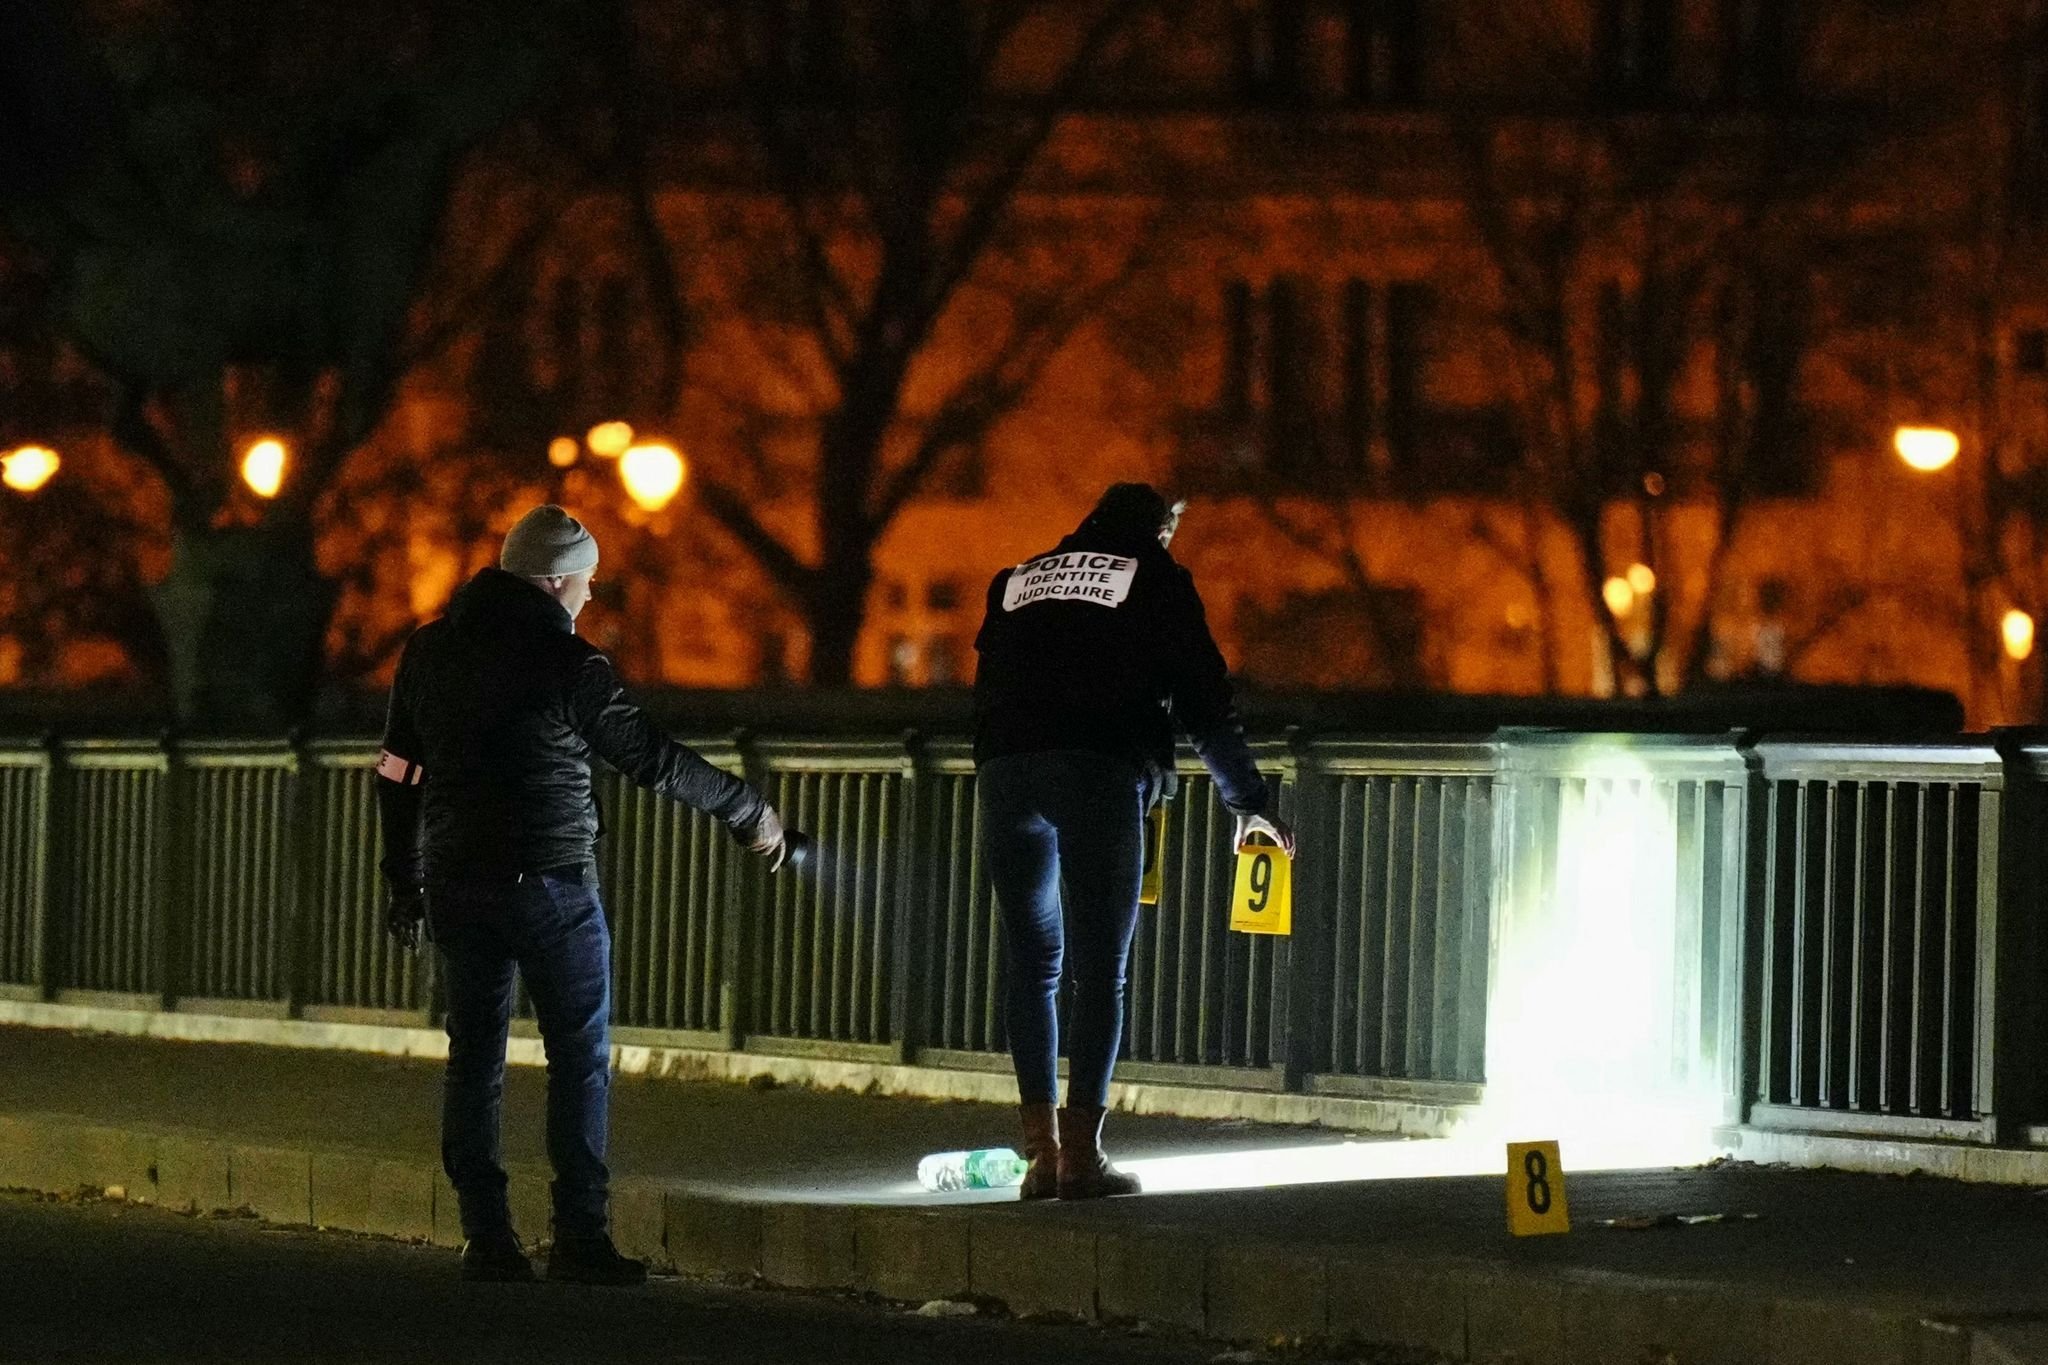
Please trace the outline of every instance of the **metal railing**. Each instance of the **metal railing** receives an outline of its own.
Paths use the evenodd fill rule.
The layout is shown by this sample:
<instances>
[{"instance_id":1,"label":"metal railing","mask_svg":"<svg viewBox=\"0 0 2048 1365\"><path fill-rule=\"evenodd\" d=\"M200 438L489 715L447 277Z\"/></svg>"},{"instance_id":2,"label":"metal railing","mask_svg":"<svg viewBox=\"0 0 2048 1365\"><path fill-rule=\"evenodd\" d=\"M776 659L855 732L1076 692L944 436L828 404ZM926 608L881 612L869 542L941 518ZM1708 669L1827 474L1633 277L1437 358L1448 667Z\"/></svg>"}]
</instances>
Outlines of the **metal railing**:
<instances>
[{"instance_id":1,"label":"metal railing","mask_svg":"<svg viewBox=\"0 0 2048 1365\"><path fill-rule=\"evenodd\" d=\"M1680 984L1642 1026L1672 1056L1672 1077L1720 1087L1731 1117L1769 1126L1995 1141L2024 1138L2048 1113L2028 1059L2048 1035L2038 984L2048 748L1980 743L1886 745L1504 733L1469 739L1292 738L1255 746L1304 838L1290 939L1229 932L1230 818L1190 756L1169 818L1160 903L1142 909L1131 960L1123 1076L1224 1086L1470 1103L1486 1081L1489 1009L1504 999L1499 954L1522 913L1572 917L1600 896L1674 906L1670 935L1643 949ZM979 849L973 765L961 740L699 742L708 759L760 783L791 823L821 837L815 877L770 876L711 819L602 774L600 872L615 932L615 1022L624 1040L983 1069L1006 1068L1000 923ZM437 1012L431 959L403 953L384 933L371 743L0 743L0 995L173 1010L424 1024Z\"/></svg>"},{"instance_id":2,"label":"metal railing","mask_svg":"<svg viewBox=\"0 0 2048 1365\"><path fill-rule=\"evenodd\" d=\"M1752 1123L1987 1140L1997 1137L1993 1039L1999 950L2001 801L2005 782L2002 756L1990 745L1884 747L1769 743L1757 747L1762 782L1760 885L1755 906L1758 1057Z\"/></svg>"}]
</instances>

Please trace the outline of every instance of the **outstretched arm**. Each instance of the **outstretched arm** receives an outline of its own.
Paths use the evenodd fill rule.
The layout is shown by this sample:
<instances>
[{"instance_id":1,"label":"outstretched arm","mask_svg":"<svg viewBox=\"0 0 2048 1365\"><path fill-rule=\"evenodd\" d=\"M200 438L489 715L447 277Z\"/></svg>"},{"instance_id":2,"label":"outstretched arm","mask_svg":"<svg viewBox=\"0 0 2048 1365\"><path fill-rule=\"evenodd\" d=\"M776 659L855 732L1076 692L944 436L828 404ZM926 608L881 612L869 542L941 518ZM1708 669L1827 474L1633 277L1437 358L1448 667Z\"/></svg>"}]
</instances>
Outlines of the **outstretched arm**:
<instances>
[{"instance_id":1,"label":"outstretched arm","mask_svg":"<svg viewBox=\"0 0 2048 1365\"><path fill-rule=\"evenodd\" d=\"M573 725L592 750L635 783L723 820L739 842L779 863L784 846L782 827L772 807L753 786L715 766L662 731L628 695L607 658L596 653L582 665L570 698Z\"/></svg>"},{"instance_id":2,"label":"outstretched arm","mask_svg":"<svg viewBox=\"0 0 2048 1365\"><path fill-rule=\"evenodd\" d=\"M1166 648L1173 713L1215 782L1223 803L1237 817L1236 842L1255 830L1269 834L1292 856L1296 845L1292 829L1277 817L1277 792L1256 766L1237 712L1225 662L1207 625L1205 611L1188 572L1176 566L1168 587Z\"/></svg>"}]
</instances>

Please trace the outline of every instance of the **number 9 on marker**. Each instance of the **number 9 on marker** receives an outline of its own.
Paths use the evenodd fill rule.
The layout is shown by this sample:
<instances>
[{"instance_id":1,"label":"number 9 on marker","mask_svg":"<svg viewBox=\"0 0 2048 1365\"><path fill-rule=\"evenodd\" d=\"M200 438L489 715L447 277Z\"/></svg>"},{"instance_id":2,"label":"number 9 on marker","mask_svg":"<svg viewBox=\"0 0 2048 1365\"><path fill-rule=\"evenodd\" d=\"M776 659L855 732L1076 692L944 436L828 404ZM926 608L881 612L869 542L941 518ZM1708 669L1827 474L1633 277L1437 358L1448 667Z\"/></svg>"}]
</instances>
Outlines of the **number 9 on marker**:
<instances>
[{"instance_id":1,"label":"number 9 on marker","mask_svg":"<svg viewBox=\"0 0 2048 1365\"><path fill-rule=\"evenodd\" d=\"M1277 846L1247 842L1238 847L1230 927L1239 932L1284 936L1291 934L1291 859Z\"/></svg>"}]
</instances>

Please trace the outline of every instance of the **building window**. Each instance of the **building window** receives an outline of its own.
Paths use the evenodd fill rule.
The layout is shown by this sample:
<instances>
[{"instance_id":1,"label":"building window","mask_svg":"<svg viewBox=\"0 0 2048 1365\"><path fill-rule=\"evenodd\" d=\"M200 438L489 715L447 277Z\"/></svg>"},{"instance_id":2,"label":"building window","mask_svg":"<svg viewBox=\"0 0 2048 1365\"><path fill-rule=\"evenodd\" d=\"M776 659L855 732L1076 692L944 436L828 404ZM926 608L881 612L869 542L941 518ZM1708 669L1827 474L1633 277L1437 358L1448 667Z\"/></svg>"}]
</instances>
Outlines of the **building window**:
<instances>
[{"instance_id":1,"label":"building window","mask_svg":"<svg viewBox=\"0 0 2048 1365\"><path fill-rule=\"evenodd\" d=\"M1307 0L1258 0L1238 7L1235 15L1238 65L1241 85L1249 98L1262 103L1288 103L1304 95L1302 60L1308 27Z\"/></svg>"},{"instance_id":2,"label":"building window","mask_svg":"<svg viewBox=\"0 0 2048 1365\"><path fill-rule=\"evenodd\" d=\"M945 687L960 685L964 681L963 658L959 643L949 635L935 635L927 643L926 686Z\"/></svg>"},{"instance_id":3,"label":"building window","mask_svg":"<svg viewBox=\"0 0 2048 1365\"><path fill-rule=\"evenodd\" d=\"M1359 104L1403 106L1420 102L1424 63L1423 0L1348 0L1346 7L1346 47L1345 98Z\"/></svg>"},{"instance_id":4,"label":"building window","mask_svg":"<svg viewBox=\"0 0 2048 1365\"><path fill-rule=\"evenodd\" d=\"M1342 291L1340 360L1342 468L1347 475L1362 476L1369 470L1376 423L1374 397L1373 291L1369 282L1354 279L1346 281Z\"/></svg>"},{"instance_id":5,"label":"building window","mask_svg":"<svg viewBox=\"0 0 2048 1365\"><path fill-rule=\"evenodd\" d=\"M2018 122L2016 133L2016 152L2012 159L2010 188L2013 205L2017 215L2035 224L2048 217L2048 62L2039 57L2029 59L2021 105L2015 112Z\"/></svg>"},{"instance_id":6,"label":"building window","mask_svg":"<svg viewBox=\"0 0 2048 1365\"><path fill-rule=\"evenodd\" d=\"M753 11L757 59L766 72L804 94L819 96L842 92L846 86L847 62L839 0L765 0Z\"/></svg>"},{"instance_id":7,"label":"building window","mask_svg":"<svg viewBox=\"0 0 2048 1365\"><path fill-rule=\"evenodd\" d=\"M1759 286L1745 363L1747 385L1753 397L1752 434L1750 442L1750 480L1760 493L1794 495L1810 491L1817 469L1813 424L1802 395L1801 372L1810 344L1807 294L1795 281L1773 280Z\"/></svg>"},{"instance_id":8,"label":"building window","mask_svg":"<svg viewBox=\"0 0 2048 1365\"><path fill-rule=\"evenodd\" d=\"M2030 327L2016 331L2014 346L2014 368L2018 373L2031 377L2048 376L2048 328Z\"/></svg>"},{"instance_id":9,"label":"building window","mask_svg":"<svg viewBox=\"0 0 2048 1365\"><path fill-rule=\"evenodd\" d=\"M1599 83L1606 98L1617 103L1638 104L1657 101L1668 92L1671 78L1675 29L1674 0L1599 0L1595 58Z\"/></svg>"},{"instance_id":10,"label":"building window","mask_svg":"<svg viewBox=\"0 0 2048 1365\"><path fill-rule=\"evenodd\" d=\"M1285 486L1341 487L1391 477L1402 485L1485 490L1516 457L1516 441L1495 373L1431 283L1413 280L1380 284L1356 277L1327 283L1283 275L1259 286L1234 281L1223 288L1222 344L1223 368L1215 407L1197 415L1198 468L1235 485L1256 471Z\"/></svg>"},{"instance_id":11,"label":"building window","mask_svg":"<svg viewBox=\"0 0 2048 1365\"><path fill-rule=\"evenodd\" d=\"M963 595L960 580L947 578L930 581L926 588L926 606L934 612L951 612L958 609Z\"/></svg>"},{"instance_id":12,"label":"building window","mask_svg":"<svg viewBox=\"0 0 2048 1365\"><path fill-rule=\"evenodd\" d=\"M1794 40L1799 0L1721 0L1722 56L1722 86L1725 97L1737 102L1775 102L1791 92L1796 83L1798 61Z\"/></svg>"},{"instance_id":13,"label":"building window","mask_svg":"<svg viewBox=\"0 0 2048 1365\"><path fill-rule=\"evenodd\" d=\"M1312 440L1311 403L1303 291L1296 280L1282 276L1269 283L1267 294L1267 463L1270 469L1284 477L1300 477L1314 462L1308 446Z\"/></svg>"},{"instance_id":14,"label":"building window","mask_svg":"<svg viewBox=\"0 0 2048 1365\"><path fill-rule=\"evenodd\" d=\"M1433 291L1425 284L1411 280L1394 283L1387 291L1387 377L1386 432L1390 463L1396 471L1415 471L1422 462L1422 418L1428 349L1426 336L1434 309Z\"/></svg>"},{"instance_id":15,"label":"building window","mask_svg":"<svg viewBox=\"0 0 2048 1365\"><path fill-rule=\"evenodd\" d=\"M1242 419L1252 412L1254 401L1254 372L1257 342L1252 286L1244 280L1232 280L1225 285L1223 302L1224 347L1223 378L1218 407L1227 418Z\"/></svg>"}]
</instances>

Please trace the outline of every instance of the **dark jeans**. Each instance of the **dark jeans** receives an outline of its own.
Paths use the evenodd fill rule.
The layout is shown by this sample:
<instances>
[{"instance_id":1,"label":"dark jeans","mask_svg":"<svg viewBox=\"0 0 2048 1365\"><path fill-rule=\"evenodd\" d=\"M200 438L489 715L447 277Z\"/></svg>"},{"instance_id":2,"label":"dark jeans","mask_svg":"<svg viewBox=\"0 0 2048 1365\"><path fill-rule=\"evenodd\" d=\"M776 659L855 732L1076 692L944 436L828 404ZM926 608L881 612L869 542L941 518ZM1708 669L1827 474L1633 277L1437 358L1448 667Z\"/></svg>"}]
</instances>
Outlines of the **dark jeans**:
<instances>
[{"instance_id":1,"label":"dark jeans","mask_svg":"<svg viewBox=\"0 0 2048 1365\"><path fill-rule=\"evenodd\" d=\"M499 1135L506 1045L517 968L532 999L547 1058L547 1145L552 1167L555 1237L601 1233L607 1225L610 968L610 938L597 887L573 875L527 874L520 878L436 886L428 895L433 932L445 973L448 1045L441 1142L444 1167L458 1197L463 1233L474 1238L511 1226Z\"/></svg>"},{"instance_id":2,"label":"dark jeans","mask_svg":"<svg viewBox=\"0 0 2048 1365\"><path fill-rule=\"evenodd\" d=\"M980 765L978 783L983 845L1004 925L1008 955L1008 1036L1022 1103L1054 1101L1059 1035L1057 996L1064 962L1072 971L1069 1104L1103 1107L1121 1036L1127 963L1136 920L1142 868L1144 815L1151 796L1146 769L1137 762L1084 751L1065 750L997 758Z\"/></svg>"}]
</instances>

